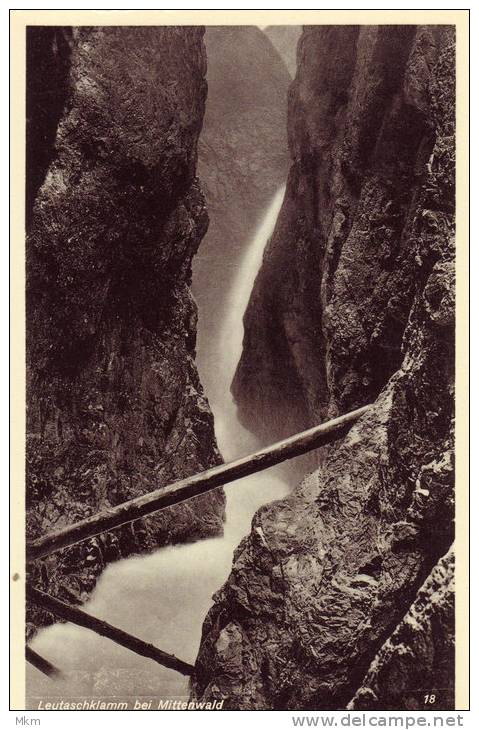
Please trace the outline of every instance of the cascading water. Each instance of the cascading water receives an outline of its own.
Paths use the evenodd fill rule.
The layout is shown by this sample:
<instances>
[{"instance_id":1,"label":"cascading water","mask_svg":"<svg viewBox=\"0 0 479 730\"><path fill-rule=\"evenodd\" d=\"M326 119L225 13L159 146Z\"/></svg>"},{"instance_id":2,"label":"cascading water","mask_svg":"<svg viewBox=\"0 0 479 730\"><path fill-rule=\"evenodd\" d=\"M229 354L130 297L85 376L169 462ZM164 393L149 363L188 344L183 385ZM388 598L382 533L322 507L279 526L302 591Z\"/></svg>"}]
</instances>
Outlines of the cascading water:
<instances>
[{"instance_id":1,"label":"cascading water","mask_svg":"<svg viewBox=\"0 0 479 730\"><path fill-rule=\"evenodd\" d=\"M202 624L211 603L211 596L225 581L231 568L233 550L248 531L253 514L261 505L287 494L287 486L273 469L227 485L227 519L223 536L190 544L160 549L153 554L132 557L110 565L104 572L84 610L194 664L200 641ZM58 698L73 700L97 697L122 700L141 698L185 698L188 694L188 679L139 656L85 629L69 624L56 624L39 632L31 644L32 648L63 670L66 679L52 681L27 664L27 707L37 709L39 700ZM276 194L257 232L246 251L228 300L224 305L225 317L218 342L213 343L216 365L214 376L202 370L203 362L197 362L200 376L206 387L215 420L215 429L219 447L226 462L258 447L255 437L239 424L230 387L241 352L243 336L243 318L255 277L260 267L265 246L273 230L285 191L284 185Z\"/></svg>"}]
</instances>

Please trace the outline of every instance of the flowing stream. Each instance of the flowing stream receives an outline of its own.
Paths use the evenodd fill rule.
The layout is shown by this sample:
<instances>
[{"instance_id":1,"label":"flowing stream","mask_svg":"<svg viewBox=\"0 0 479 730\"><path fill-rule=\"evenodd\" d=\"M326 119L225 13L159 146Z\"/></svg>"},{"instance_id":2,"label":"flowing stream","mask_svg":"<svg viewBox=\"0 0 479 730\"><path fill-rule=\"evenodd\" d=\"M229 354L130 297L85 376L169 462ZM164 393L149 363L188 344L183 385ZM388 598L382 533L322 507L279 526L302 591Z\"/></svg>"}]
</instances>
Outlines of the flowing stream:
<instances>
[{"instance_id":1,"label":"flowing stream","mask_svg":"<svg viewBox=\"0 0 479 730\"><path fill-rule=\"evenodd\" d=\"M286 495L288 488L277 471L271 469L226 486L227 502L224 536L179 546L161 548L151 554L132 557L107 566L84 610L194 664L200 641L203 620L212 603L212 594L221 587L230 572L234 548L249 531L252 516L261 505ZM52 680L26 664L27 708L37 708L39 700L98 698L121 701L154 698L184 698L188 696L188 679L149 660L141 657L90 631L70 624L59 623L40 631L31 643L32 648L61 669L64 674L64 680ZM223 303L225 314L219 340L211 345L219 358L215 372L202 372L202 362L197 363L214 415L217 441L226 462L256 449L258 444L254 436L239 424L230 386L241 353L243 336L243 317L266 244L273 231L285 191L284 185L274 197L258 230L246 249L227 301ZM207 313L200 313L199 326Z\"/></svg>"}]
</instances>

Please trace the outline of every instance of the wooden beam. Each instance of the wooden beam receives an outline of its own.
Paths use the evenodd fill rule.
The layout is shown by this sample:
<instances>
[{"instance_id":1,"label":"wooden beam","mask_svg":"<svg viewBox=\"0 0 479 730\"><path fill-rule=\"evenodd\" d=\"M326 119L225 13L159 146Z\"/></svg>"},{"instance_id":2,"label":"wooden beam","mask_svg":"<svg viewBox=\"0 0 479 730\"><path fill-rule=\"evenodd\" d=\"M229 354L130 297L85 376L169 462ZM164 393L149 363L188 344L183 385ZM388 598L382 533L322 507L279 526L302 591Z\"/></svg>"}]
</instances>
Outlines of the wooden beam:
<instances>
[{"instance_id":1,"label":"wooden beam","mask_svg":"<svg viewBox=\"0 0 479 730\"><path fill-rule=\"evenodd\" d=\"M41 608L60 618L93 631L102 636L110 639L116 643L144 657L150 658L161 665L190 677L194 671L194 666L183 661L174 656L164 652L156 647L104 621L90 615L78 608L67 604L62 601L31 586L27 586L26 591L27 598Z\"/></svg>"},{"instance_id":2,"label":"wooden beam","mask_svg":"<svg viewBox=\"0 0 479 730\"><path fill-rule=\"evenodd\" d=\"M367 412L370 406L365 406L305 431L301 432L252 454L227 464L223 464L143 495L101 512L54 532L39 538L27 544L27 562L46 556L59 550L136 520L202 494L233 481L248 476L342 438L356 421Z\"/></svg>"},{"instance_id":3,"label":"wooden beam","mask_svg":"<svg viewBox=\"0 0 479 730\"><path fill-rule=\"evenodd\" d=\"M52 664L28 646L25 646L25 657L28 662L40 671L51 678L58 679L62 679L62 673Z\"/></svg>"}]
</instances>

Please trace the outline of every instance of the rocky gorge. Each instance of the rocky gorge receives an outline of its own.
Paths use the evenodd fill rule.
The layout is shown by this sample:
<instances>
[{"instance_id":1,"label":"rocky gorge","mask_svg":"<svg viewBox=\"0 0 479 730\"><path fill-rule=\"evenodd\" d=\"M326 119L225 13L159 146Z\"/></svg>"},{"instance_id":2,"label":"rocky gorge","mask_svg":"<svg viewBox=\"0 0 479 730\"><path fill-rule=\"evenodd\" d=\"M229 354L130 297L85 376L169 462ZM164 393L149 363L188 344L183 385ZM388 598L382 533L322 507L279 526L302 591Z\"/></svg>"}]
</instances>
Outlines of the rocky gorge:
<instances>
[{"instance_id":1,"label":"rocky gorge","mask_svg":"<svg viewBox=\"0 0 479 730\"><path fill-rule=\"evenodd\" d=\"M65 668L64 685L29 671L32 708L40 697L91 696L192 697L202 702L222 701L225 709L424 709L424 697L434 694L434 710L454 708L454 530L455 42L453 26L339 26L286 27L33 27L28 29L26 248L27 300L27 539L35 537L369 403L369 409L341 440L300 458L70 548L32 565L28 579L36 586L122 628L196 665L192 681L68 623L48 627L54 617L27 606L27 635L41 655Z\"/></svg>"},{"instance_id":2,"label":"rocky gorge","mask_svg":"<svg viewBox=\"0 0 479 730\"><path fill-rule=\"evenodd\" d=\"M225 698L225 706L236 709L423 708L424 696L437 688L435 709L453 708L454 609L452 603L454 518L453 440L454 430L454 29L449 27L311 27L305 27L298 46L298 70L289 95L288 132L291 163L285 199L246 313L243 354L232 386L244 425L274 439L368 403L372 405L343 441L320 452L310 474L284 499L262 507L254 516L251 533L237 548L230 578L217 593L205 623L196 669L195 695L204 698Z\"/></svg>"}]
</instances>

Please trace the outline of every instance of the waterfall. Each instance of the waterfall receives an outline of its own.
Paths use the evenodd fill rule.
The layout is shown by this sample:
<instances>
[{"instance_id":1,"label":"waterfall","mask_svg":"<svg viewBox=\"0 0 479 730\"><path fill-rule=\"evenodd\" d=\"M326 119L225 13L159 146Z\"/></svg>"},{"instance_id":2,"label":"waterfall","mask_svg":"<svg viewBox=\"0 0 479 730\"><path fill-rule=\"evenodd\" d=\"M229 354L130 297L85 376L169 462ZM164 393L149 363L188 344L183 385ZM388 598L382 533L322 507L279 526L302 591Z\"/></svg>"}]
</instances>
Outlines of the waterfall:
<instances>
[{"instance_id":1,"label":"waterfall","mask_svg":"<svg viewBox=\"0 0 479 730\"><path fill-rule=\"evenodd\" d=\"M254 436L241 426L237 418L236 407L230 389L237 366L241 356L244 331L243 319L249 300L256 276L261 266L264 249L272 233L284 198L285 186L282 186L273 198L261 223L245 252L225 305L225 315L217 343L211 343L215 349L217 364L217 373L213 383L210 373L202 371L210 368L211 358L205 366L201 359L197 362L200 379L209 383L208 397L215 419L215 432L219 447L225 461L230 461L256 448L257 442Z\"/></svg>"},{"instance_id":2,"label":"waterfall","mask_svg":"<svg viewBox=\"0 0 479 730\"><path fill-rule=\"evenodd\" d=\"M146 556L134 556L107 566L84 610L194 664L200 641L203 620L212 603L211 596L226 580L231 568L233 551L249 529L252 516L261 505L287 494L287 486L273 469L227 485L227 518L223 537L160 549ZM32 648L65 672L65 681L52 681L27 664L27 707L37 709L39 699L60 698L74 700L97 697L122 700L141 698L185 698L188 694L188 680L85 629L69 624L56 624L40 631L31 643ZM256 439L238 421L230 386L241 354L243 337L243 318L256 275L261 265L264 248L273 231L285 191L284 185L274 197L261 224L246 250L227 300L224 304L225 315L218 343L211 343L221 360L216 363L216 377L208 379L216 385L207 393L214 415L218 444L225 460L229 461L257 447ZM199 373L202 377L202 363L198 362Z\"/></svg>"},{"instance_id":3,"label":"waterfall","mask_svg":"<svg viewBox=\"0 0 479 730\"><path fill-rule=\"evenodd\" d=\"M243 333L243 319L250 297L256 276L261 266L265 247L273 232L285 193L285 186L282 186L275 195L259 228L246 251L235 280L227 303L225 320L220 336L220 344L225 353L222 368L222 378L225 386L223 393L229 393L228 383L232 381L236 368L242 353Z\"/></svg>"}]
</instances>

